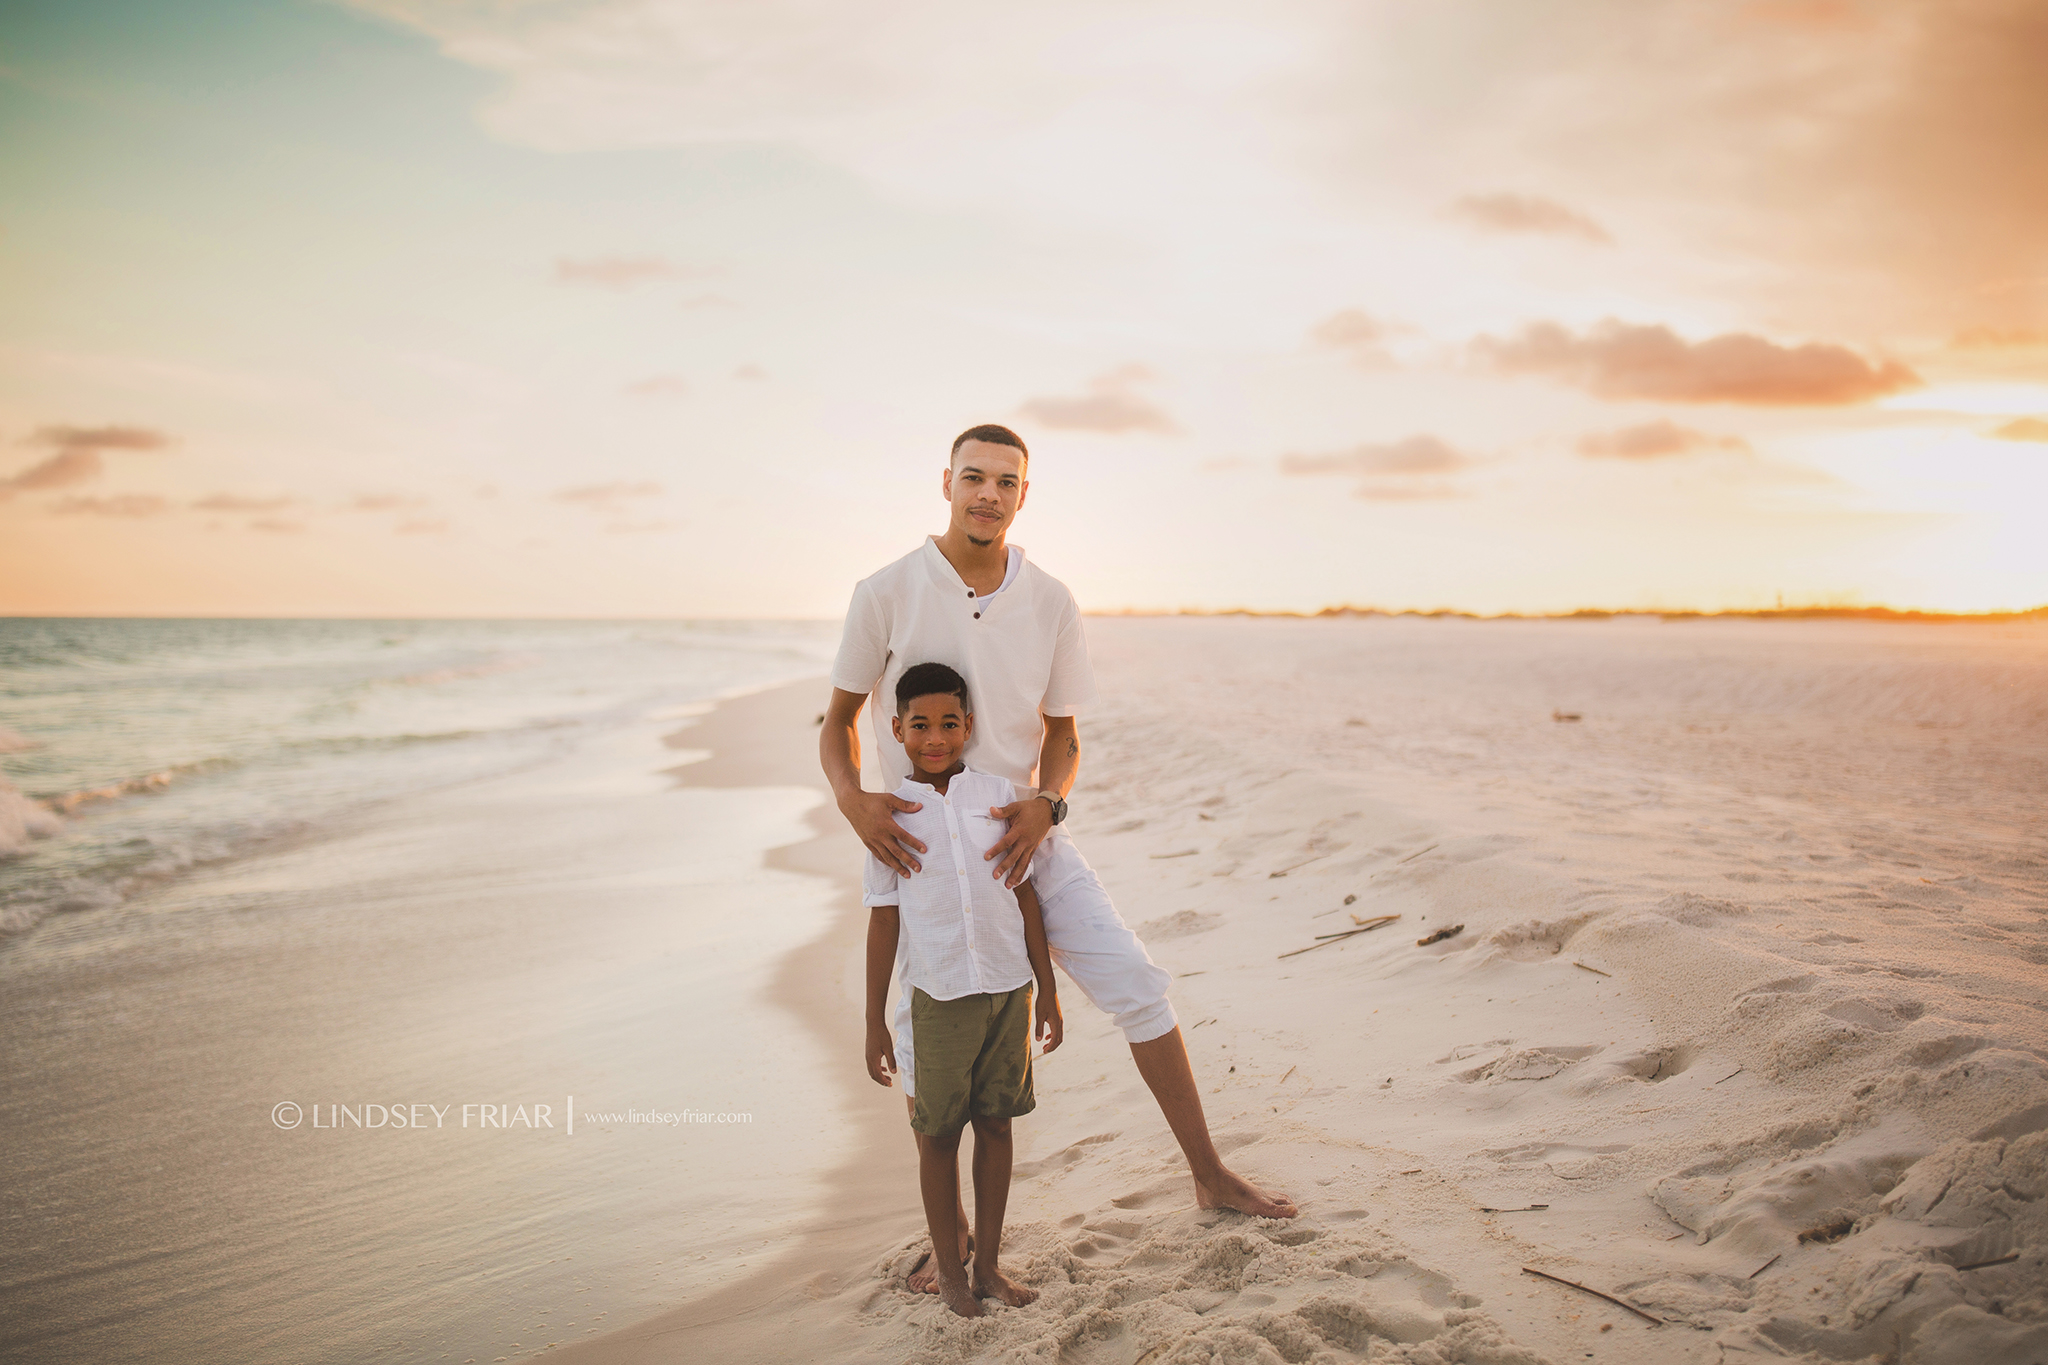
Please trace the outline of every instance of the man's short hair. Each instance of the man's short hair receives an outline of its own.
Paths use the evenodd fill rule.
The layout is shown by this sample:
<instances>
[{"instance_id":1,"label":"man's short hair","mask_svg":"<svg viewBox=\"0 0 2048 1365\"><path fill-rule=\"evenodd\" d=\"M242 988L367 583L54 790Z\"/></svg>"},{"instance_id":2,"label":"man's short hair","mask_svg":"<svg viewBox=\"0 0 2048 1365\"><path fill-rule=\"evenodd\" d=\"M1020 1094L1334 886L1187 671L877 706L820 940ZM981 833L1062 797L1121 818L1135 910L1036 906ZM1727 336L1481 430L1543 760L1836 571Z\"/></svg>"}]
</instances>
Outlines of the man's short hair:
<instances>
[{"instance_id":1,"label":"man's short hair","mask_svg":"<svg viewBox=\"0 0 2048 1365\"><path fill-rule=\"evenodd\" d=\"M972 427L958 435L952 444L950 457L956 457L961 446L967 442L974 441L1008 446L1018 450L1024 461L1028 466L1029 454L1024 442L1015 432L1003 426L994 424L984 424Z\"/></svg>"},{"instance_id":2,"label":"man's short hair","mask_svg":"<svg viewBox=\"0 0 2048 1365\"><path fill-rule=\"evenodd\" d=\"M923 696L944 694L959 697L963 711L967 710L967 686L962 676L950 666L935 662L926 662L911 666L899 677L895 689L897 715L905 714L912 700Z\"/></svg>"}]
</instances>

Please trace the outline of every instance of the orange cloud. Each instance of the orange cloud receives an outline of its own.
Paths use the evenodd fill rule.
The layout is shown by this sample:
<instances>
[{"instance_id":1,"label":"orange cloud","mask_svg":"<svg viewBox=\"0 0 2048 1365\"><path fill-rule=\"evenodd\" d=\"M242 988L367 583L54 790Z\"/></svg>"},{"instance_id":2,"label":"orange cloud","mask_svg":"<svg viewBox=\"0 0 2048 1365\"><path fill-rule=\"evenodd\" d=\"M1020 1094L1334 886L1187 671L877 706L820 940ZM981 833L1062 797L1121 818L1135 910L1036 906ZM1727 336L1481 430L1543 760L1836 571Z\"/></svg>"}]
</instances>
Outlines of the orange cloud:
<instances>
[{"instance_id":1,"label":"orange cloud","mask_svg":"<svg viewBox=\"0 0 2048 1365\"><path fill-rule=\"evenodd\" d=\"M423 519L409 519L400 523L395 529L395 534L404 535L437 534L446 532L449 528L449 522L444 519L433 520Z\"/></svg>"},{"instance_id":2,"label":"orange cloud","mask_svg":"<svg viewBox=\"0 0 2048 1365\"><path fill-rule=\"evenodd\" d=\"M272 533L288 534L302 532L306 529L304 522L277 518L256 518L248 523L248 529Z\"/></svg>"},{"instance_id":3,"label":"orange cloud","mask_svg":"<svg viewBox=\"0 0 2048 1365\"><path fill-rule=\"evenodd\" d=\"M1614 244L1611 235L1594 220L1565 206L1544 198L1507 193L1463 196L1449 207L1448 213L1485 230L1500 232L1568 236L1606 245Z\"/></svg>"},{"instance_id":4,"label":"orange cloud","mask_svg":"<svg viewBox=\"0 0 2048 1365\"><path fill-rule=\"evenodd\" d=\"M1134 363L1098 376L1088 382L1088 391L1080 395L1036 397L1025 401L1018 410L1024 417L1056 429L1085 430L1111 434L1148 430L1171 435L1180 429L1169 415L1135 391L1137 385L1153 377L1146 367Z\"/></svg>"},{"instance_id":5,"label":"orange cloud","mask_svg":"<svg viewBox=\"0 0 2048 1365\"><path fill-rule=\"evenodd\" d=\"M1393 363L1386 343L1395 333L1406 329L1385 323L1358 309L1345 309L1333 314L1314 325L1308 332L1309 340L1316 346L1345 353L1354 361L1366 367L1375 367Z\"/></svg>"},{"instance_id":6,"label":"orange cloud","mask_svg":"<svg viewBox=\"0 0 2048 1365\"><path fill-rule=\"evenodd\" d=\"M262 497L252 497L221 493L193 501L190 505L194 510L229 512L265 512L279 510L291 504L296 500L288 496Z\"/></svg>"},{"instance_id":7,"label":"orange cloud","mask_svg":"<svg viewBox=\"0 0 2048 1365\"><path fill-rule=\"evenodd\" d=\"M2002 440L2048 443L2048 420L2034 417L2021 417L2012 420L1993 430L1989 435Z\"/></svg>"},{"instance_id":8,"label":"orange cloud","mask_svg":"<svg viewBox=\"0 0 2048 1365\"><path fill-rule=\"evenodd\" d=\"M1362 477L1353 495L1370 500L1420 500L1461 496L1461 490L1454 484L1422 477L1454 474L1473 466L1477 462L1434 435L1418 434L1390 443L1363 443L1348 450L1322 454L1284 454L1278 462L1281 474L1293 476L1344 474Z\"/></svg>"},{"instance_id":9,"label":"orange cloud","mask_svg":"<svg viewBox=\"0 0 2048 1365\"><path fill-rule=\"evenodd\" d=\"M1631 325L1609 318L1579 336L1552 322L1531 323L1519 336L1504 340L1482 335L1471 344L1474 355L1492 368L1505 374L1537 374L1580 387L1602 398L1779 406L1856 404L1921 385L1916 373L1894 360L1871 362L1845 347L1827 342L1784 346L1747 333L1728 333L1691 344L1664 326Z\"/></svg>"},{"instance_id":10,"label":"orange cloud","mask_svg":"<svg viewBox=\"0 0 2048 1365\"><path fill-rule=\"evenodd\" d=\"M625 392L630 395L644 397L671 397L685 395L689 390L688 382L683 376L674 374L663 374L636 381L626 386Z\"/></svg>"},{"instance_id":11,"label":"orange cloud","mask_svg":"<svg viewBox=\"0 0 2048 1365\"><path fill-rule=\"evenodd\" d=\"M0 483L0 501L16 493L68 486L98 478L104 471L103 451L151 451L166 448L171 440L163 433L146 428L122 426L81 427L56 425L41 427L23 443L53 448L56 453Z\"/></svg>"},{"instance_id":12,"label":"orange cloud","mask_svg":"<svg viewBox=\"0 0 2048 1365\"><path fill-rule=\"evenodd\" d=\"M1667 419L1659 420L1609 431L1588 433L1580 438L1576 447L1579 454L1588 457L1639 460L1694 453L1701 450L1718 449L1746 452L1750 450L1748 442L1739 437L1717 436L1679 425Z\"/></svg>"},{"instance_id":13,"label":"orange cloud","mask_svg":"<svg viewBox=\"0 0 2048 1365\"><path fill-rule=\"evenodd\" d=\"M395 494L369 494L356 496L350 504L350 510L365 512L391 511L420 506L424 500Z\"/></svg>"},{"instance_id":14,"label":"orange cloud","mask_svg":"<svg viewBox=\"0 0 2048 1365\"><path fill-rule=\"evenodd\" d=\"M58 515L82 515L124 518L140 518L158 515L168 510L169 505L166 499L153 495L116 495L104 497L76 496L64 498L51 505L50 511Z\"/></svg>"},{"instance_id":15,"label":"orange cloud","mask_svg":"<svg viewBox=\"0 0 2048 1365\"><path fill-rule=\"evenodd\" d=\"M623 499L657 496L664 492L661 483L649 482L616 482L607 484L583 486L561 490L551 495L554 501L607 509Z\"/></svg>"}]
</instances>

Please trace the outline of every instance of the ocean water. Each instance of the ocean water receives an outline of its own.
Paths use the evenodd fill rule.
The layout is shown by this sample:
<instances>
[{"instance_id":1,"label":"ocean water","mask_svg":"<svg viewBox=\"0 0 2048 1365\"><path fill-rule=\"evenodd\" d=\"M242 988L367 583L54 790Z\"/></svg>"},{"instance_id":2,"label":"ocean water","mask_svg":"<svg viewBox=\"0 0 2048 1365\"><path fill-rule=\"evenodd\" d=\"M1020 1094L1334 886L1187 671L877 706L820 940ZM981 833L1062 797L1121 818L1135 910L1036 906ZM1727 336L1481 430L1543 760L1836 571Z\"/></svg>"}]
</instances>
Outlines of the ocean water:
<instances>
[{"instance_id":1,"label":"ocean water","mask_svg":"<svg viewBox=\"0 0 2048 1365\"><path fill-rule=\"evenodd\" d=\"M832 623L37 619L0 619L0 945L60 914L90 916L188 871L292 840L313 839L397 793L419 793L505 773L565 752L606 729L659 711L822 672L837 638Z\"/></svg>"}]
</instances>

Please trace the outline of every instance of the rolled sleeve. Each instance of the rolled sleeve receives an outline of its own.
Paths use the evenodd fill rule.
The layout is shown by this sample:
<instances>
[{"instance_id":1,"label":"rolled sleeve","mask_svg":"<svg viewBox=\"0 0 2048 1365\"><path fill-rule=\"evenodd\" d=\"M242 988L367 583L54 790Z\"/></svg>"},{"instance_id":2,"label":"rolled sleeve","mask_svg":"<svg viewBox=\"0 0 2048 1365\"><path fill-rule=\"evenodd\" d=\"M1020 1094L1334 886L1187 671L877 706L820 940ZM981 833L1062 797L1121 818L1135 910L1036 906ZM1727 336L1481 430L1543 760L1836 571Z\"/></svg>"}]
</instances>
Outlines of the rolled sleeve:
<instances>
[{"instance_id":1,"label":"rolled sleeve","mask_svg":"<svg viewBox=\"0 0 2048 1365\"><path fill-rule=\"evenodd\" d=\"M900 903L899 879L897 874L870 852L866 857L863 873L863 906L870 908L882 905L896 905Z\"/></svg>"}]
</instances>

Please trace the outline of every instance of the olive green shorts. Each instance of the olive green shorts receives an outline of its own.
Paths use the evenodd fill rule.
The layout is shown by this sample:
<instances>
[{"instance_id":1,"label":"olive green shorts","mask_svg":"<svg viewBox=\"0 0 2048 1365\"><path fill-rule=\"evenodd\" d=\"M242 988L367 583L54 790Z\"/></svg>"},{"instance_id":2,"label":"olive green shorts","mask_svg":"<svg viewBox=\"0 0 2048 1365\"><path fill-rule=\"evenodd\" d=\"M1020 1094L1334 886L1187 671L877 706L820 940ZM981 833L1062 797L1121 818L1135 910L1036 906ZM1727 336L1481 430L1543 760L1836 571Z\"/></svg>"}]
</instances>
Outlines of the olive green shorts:
<instances>
[{"instance_id":1,"label":"olive green shorts","mask_svg":"<svg viewBox=\"0 0 2048 1365\"><path fill-rule=\"evenodd\" d=\"M1013 1118L1036 1108L1031 1075L1030 1039L1034 988L1028 983L1007 993L970 995L947 1001L935 1001L921 989L914 989L911 1007L915 1065L914 1132L942 1137L958 1130L971 1118Z\"/></svg>"}]
</instances>

